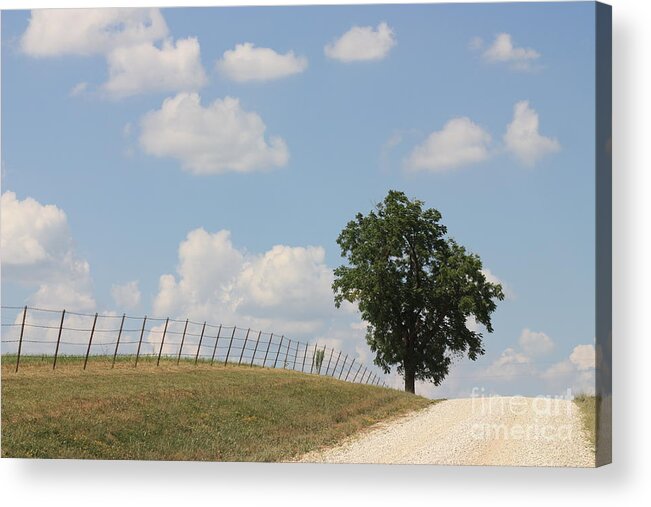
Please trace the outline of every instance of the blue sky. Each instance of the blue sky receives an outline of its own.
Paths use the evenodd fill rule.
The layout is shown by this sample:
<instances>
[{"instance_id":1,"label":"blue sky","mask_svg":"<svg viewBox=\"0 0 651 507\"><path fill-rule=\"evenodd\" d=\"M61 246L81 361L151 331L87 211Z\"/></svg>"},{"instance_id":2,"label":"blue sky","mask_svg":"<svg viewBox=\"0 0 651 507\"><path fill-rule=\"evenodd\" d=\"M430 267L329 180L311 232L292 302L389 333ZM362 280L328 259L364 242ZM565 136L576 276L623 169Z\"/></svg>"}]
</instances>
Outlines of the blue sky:
<instances>
[{"instance_id":1,"label":"blue sky","mask_svg":"<svg viewBox=\"0 0 651 507\"><path fill-rule=\"evenodd\" d=\"M2 12L2 296L4 305L69 306L78 310L183 317L256 326L341 348L369 363L371 359L356 312L351 308L335 311L329 289L331 270L341 263L335 237L357 211L366 212L394 188L439 210L451 236L481 256L487 270L507 287L508 296L494 315L495 333L485 336L486 355L476 362L462 361L440 388L418 387L430 396L464 396L475 387L503 394L557 394L567 389L589 390L594 378L594 3L565 3L164 9L102 13L91 23L92 10L73 22L64 13L51 20L26 11ZM239 44L253 43L251 54Z\"/></svg>"}]
</instances>

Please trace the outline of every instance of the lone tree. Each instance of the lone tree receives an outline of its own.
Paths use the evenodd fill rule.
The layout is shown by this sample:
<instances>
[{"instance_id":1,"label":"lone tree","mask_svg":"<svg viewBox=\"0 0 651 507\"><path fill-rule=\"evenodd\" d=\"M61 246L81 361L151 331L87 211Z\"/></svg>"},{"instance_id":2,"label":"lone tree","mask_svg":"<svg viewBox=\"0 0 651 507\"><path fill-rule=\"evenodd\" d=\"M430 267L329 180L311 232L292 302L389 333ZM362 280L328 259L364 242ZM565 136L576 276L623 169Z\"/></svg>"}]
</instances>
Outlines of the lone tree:
<instances>
[{"instance_id":1,"label":"lone tree","mask_svg":"<svg viewBox=\"0 0 651 507\"><path fill-rule=\"evenodd\" d=\"M446 236L447 228L440 223L441 215L436 209L424 209L422 200L410 201L404 193L391 190L382 203L365 216L360 213L342 231L337 241L348 264L336 268L333 286L336 308L344 301L358 304L363 319L368 323L366 339L375 356L374 362L388 374L392 365L397 365L398 373L404 376L405 391L415 393L415 380L427 380L439 385L448 373L453 359L466 354L472 360L483 354L482 333L468 327L468 319L473 318L492 333L491 315L496 308L496 301L505 299L501 285L487 281L480 258Z\"/></svg>"}]
</instances>

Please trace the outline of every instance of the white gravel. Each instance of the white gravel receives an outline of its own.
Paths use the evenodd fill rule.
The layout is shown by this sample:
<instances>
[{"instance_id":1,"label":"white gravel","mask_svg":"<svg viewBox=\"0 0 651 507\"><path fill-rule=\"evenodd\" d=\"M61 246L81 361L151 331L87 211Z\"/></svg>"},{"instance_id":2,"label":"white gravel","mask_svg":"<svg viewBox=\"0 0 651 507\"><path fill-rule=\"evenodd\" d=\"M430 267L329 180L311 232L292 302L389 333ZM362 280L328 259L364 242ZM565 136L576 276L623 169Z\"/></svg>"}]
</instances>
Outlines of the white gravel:
<instances>
[{"instance_id":1,"label":"white gravel","mask_svg":"<svg viewBox=\"0 0 651 507\"><path fill-rule=\"evenodd\" d=\"M381 423L333 448L309 453L299 459L304 462L403 464L496 465L594 467L595 463L594 451L584 432L578 407L572 401L517 397L485 397L478 398L446 400L388 423Z\"/></svg>"}]
</instances>

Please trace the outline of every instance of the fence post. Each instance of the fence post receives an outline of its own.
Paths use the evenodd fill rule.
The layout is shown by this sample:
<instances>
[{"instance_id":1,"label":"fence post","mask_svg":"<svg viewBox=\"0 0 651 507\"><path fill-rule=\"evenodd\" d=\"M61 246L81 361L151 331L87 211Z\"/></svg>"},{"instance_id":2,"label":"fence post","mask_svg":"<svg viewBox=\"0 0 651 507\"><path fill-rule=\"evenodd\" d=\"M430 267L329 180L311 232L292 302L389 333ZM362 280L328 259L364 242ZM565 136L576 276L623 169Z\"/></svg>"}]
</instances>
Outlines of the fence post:
<instances>
[{"instance_id":1,"label":"fence post","mask_svg":"<svg viewBox=\"0 0 651 507\"><path fill-rule=\"evenodd\" d=\"M258 338L257 336L256 342L250 364L251 368L252 367L254 362L255 356L259 343L261 335L261 331L259 331Z\"/></svg>"},{"instance_id":2,"label":"fence post","mask_svg":"<svg viewBox=\"0 0 651 507\"><path fill-rule=\"evenodd\" d=\"M283 367L285 370L288 362L288 357L292 342L292 341L290 338L288 341L285 358L283 363Z\"/></svg>"},{"instance_id":3,"label":"fence post","mask_svg":"<svg viewBox=\"0 0 651 507\"><path fill-rule=\"evenodd\" d=\"M355 359L353 359L349 368L347 372L346 376L344 380L347 381L350 373L355 362Z\"/></svg>"},{"instance_id":4,"label":"fence post","mask_svg":"<svg viewBox=\"0 0 651 507\"><path fill-rule=\"evenodd\" d=\"M217 349L222 327L221 323L219 326L218 333L215 343L211 360L211 367L213 364Z\"/></svg>"},{"instance_id":5,"label":"fence post","mask_svg":"<svg viewBox=\"0 0 651 507\"><path fill-rule=\"evenodd\" d=\"M299 341L295 342L295 352L293 361L292 370L296 371L296 361L298 356L299 350Z\"/></svg>"},{"instance_id":6,"label":"fence post","mask_svg":"<svg viewBox=\"0 0 651 507\"><path fill-rule=\"evenodd\" d=\"M205 331L206 323L205 321L203 324L199 342L196 355L195 358L195 366L197 365L198 359L200 353L200 349Z\"/></svg>"},{"instance_id":7,"label":"fence post","mask_svg":"<svg viewBox=\"0 0 651 507\"><path fill-rule=\"evenodd\" d=\"M361 363L357 371L356 372L355 376L353 377L352 382L355 383L355 381L360 370L361 370L362 365Z\"/></svg>"},{"instance_id":8,"label":"fence post","mask_svg":"<svg viewBox=\"0 0 651 507\"><path fill-rule=\"evenodd\" d=\"M58 335L57 340L54 357L53 364L53 370L55 369L57 360L58 353L60 342L65 315L65 308L62 312L62 314Z\"/></svg>"},{"instance_id":9,"label":"fence post","mask_svg":"<svg viewBox=\"0 0 651 507\"><path fill-rule=\"evenodd\" d=\"M322 365L323 367L323 361L325 357L326 349L327 351L327 346L324 346L323 349L323 357L322 355L321 360L317 373L319 375L321 375Z\"/></svg>"},{"instance_id":10,"label":"fence post","mask_svg":"<svg viewBox=\"0 0 651 507\"><path fill-rule=\"evenodd\" d=\"M143 337L147 318L145 314L143 321L143 323L140 336L137 350L137 354L135 359L135 363L134 367L137 367Z\"/></svg>"},{"instance_id":11,"label":"fence post","mask_svg":"<svg viewBox=\"0 0 651 507\"><path fill-rule=\"evenodd\" d=\"M17 355L17 359L15 371L16 373L18 370L21 352L23 338L25 323L27 310L27 306L25 306L24 309L20 335Z\"/></svg>"},{"instance_id":12,"label":"fence post","mask_svg":"<svg viewBox=\"0 0 651 507\"><path fill-rule=\"evenodd\" d=\"M345 355L344 361L342 365L342 368L338 377L338 379L341 379L342 375L343 377L343 372L345 368L347 360L348 354Z\"/></svg>"},{"instance_id":13,"label":"fence post","mask_svg":"<svg viewBox=\"0 0 651 507\"><path fill-rule=\"evenodd\" d=\"M339 360L342 352L340 350L336 360L332 373L332 374L333 379L336 372Z\"/></svg>"},{"instance_id":14,"label":"fence post","mask_svg":"<svg viewBox=\"0 0 651 507\"><path fill-rule=\"evenodd\" d=\"M112 364L112 368L114 368L115 363L119 345L125 319L126 315L127 314L123 314L116 343Z\"/></svg>"},{"instance_id":15,"label":"fence post","mask_svg":"<svg viewBox=\"0 0 651 507\"><path fill-rule=\"evenodd\" d=\"M317 343L315 343L314 351L311 364L310 373L311 375L313 372L314 366L316 353L317 349Z\"/></svg>"},{"instance_id":16,"label":"fence post","mask_svg":"<svg viewBox=\"0 0 651 507\"><path fill-rule=\"evenodd\" d=\"M161 344L159 351L157 362L157 366L159 366L160 361L162 353L164 342L168 325L169 319L168 317L166 320L164 329L162 337Z\"/></svg>"},{"instance_id":17,"label":"fence post","mask_svg":"<svg viewBox=\"0 0 651 507\"><path fill-rule=\"evenodd\" d=\"M91 349L92 341L96 324L97 319L98 317L98 313L96 313L94 317L94 320L90 335L89 342L85 358L84 365L83 369L85 370L86 368L90 350Z\"/></svg>"},{"instance_id":18,"label":"fence post","mask_svg":"<svg viewBox=\"0 0 651 507\"><path fill-rule=\"evenodd\" d=\"M273 368L276 368L277 362L284 339L284 335L282 335L281 338L281 340L278 346L277 353L274 361L274 365Z\"/></svg>"},{"instance_id":19,"label":"fence post","mask_svg":"<svg viewBox=\"0 0 651 507\"><path fill-rule=\"evenodd\" d=\"M263 363L263 368L266 364L266 362L271 343L273 339L273 333L271 333L267 347L264 358Z\"/></svg>"},{"instance_id":20,"label":"fence post","mask_svg":"<svg viewBox=\"0 0 651 507\"><path fill-rule=\"evenodd\" d=\"M238 363L238 365L240 365L242 360L245 349L248 339L250 331L250 327L247 331L245 338L244 344L243 344L240 356Z\"/></svg>"},{"instance_id":21,"label":"fence post","mask_svg":"<svg viewBox=\"0 0 651 507\"><path fill-rule=\"evenodd\" d=\"M334 349L331 349L331 354L330 354L326 369L325 375L327 376L328 374L329 369L331 362L332 357L334 353Z\"/></svg>"},{"instance_id":22,"label":"fence post","mask_svg":"<svg viewBox=\"0 0 651 507\"><path fill-rule=\"evenodd\" d=\"M308 347L308 345L306 342L305 346L304 355L302 365L301 372L304 372L305 368L305 364Z\"/></svg>"},{"instance_id":23,"label":"fence post","mask_svg":"<svg viewBox=\"0 0 651 507\"><path fill-rule=\"evenodd\" d=\"M188 325L189 319L186 319L186 324L185 322L184 330L182 336L182 340L180 346L178 355L177 360L177 366L178 366L182 354L182 350L187 329Z\"/></svg>"},{"instance_id":24,"label":"fence post","mask_svg":"<svg viewBox=\"0 0 651 507\"><path fill-rule=\"evenodd\" d=\"M237 327L233 325L233 329L232 334L230 338L229 345L228 347L224 365L226 366L228 362L229 355L231 350L232 344Z\"/></svg>"}]
</instances>

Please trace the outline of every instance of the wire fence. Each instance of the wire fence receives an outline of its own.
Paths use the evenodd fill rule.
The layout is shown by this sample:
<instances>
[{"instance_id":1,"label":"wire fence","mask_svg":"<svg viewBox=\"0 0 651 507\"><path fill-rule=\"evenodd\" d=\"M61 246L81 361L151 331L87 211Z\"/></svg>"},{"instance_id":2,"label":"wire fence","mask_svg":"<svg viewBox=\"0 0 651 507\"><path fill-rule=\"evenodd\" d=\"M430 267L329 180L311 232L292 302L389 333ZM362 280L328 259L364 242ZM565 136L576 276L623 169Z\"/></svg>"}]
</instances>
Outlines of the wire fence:
<instances>
[{"instance_id":1,"label":"wire fence","mask_svg":"<svg viewBox=\"0 0 651 507\"><path fill-rule=\"evenodd\" d=\"M113 357L110 365L114 366L118 356L132 356L136 368L141 357L155 358L158 367L162 358L175 360L178 365L182 359L198 364L207 362L212 365L216 363L279 368L332 377L343 381L388 387L387 383L377 374L356 359L334 348L290 339L284 335L234 326L217 325L185 319L139 317L111 314L90 314L30 307L1 306L3 313L14 312L12 322L2 322L2 354L16 354L15 372L19 371L21 357L37 355L52 356L52 369L56 368L57 360L64 356L80 356L84 358L83 369L87 369L89 357L99 355Z\"/></svg>"}]
</instances>

